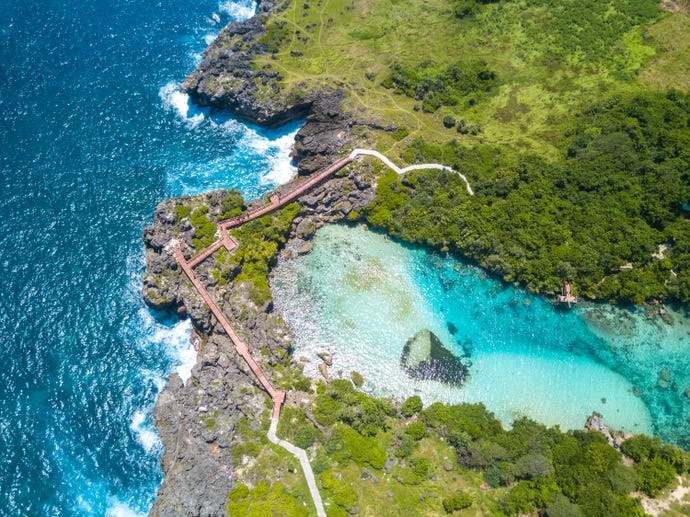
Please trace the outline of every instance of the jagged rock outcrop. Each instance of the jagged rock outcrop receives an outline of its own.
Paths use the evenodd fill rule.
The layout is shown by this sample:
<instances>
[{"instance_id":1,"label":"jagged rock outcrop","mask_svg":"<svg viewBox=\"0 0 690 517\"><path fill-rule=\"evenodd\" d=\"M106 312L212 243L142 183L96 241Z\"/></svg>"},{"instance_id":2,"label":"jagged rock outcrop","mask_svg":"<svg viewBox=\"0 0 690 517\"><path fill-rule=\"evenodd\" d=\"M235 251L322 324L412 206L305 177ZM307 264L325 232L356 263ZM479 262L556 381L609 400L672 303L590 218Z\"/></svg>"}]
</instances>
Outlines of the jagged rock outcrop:
<instances>
[{"instance_id":1,"label":"jagged rock outcrop","mask_svg":"<svg viewBox=\"0 0 690 517\"><path fill-rule=\"evenodd\" d=\"M427 329L422 329L404 344L400 362L402 368L411 378L423 380L434 380L453 385L461 385L467 374L467 368L460 359L451 353L434 333Z\"/></svg>"},{"instance_id":2,"label":"jagged rock outcrop","mask_svg":"<svg viewBox=\"0 0 690 517\"><path fill-rule=\"evenodd\" d=\"M255 64L256 56L269 53L270 44L266 40L266 30L261 21L261 15L278 8L274 2L262 2L257 15L243 22L231 23L223 29L217 38L205 51L202 62L181 84L181 90L189 94L193 101L199 105L228 111L244 119L263 126L276 127L295 120L306 119L303 127L298 131L293 155L298 164L299 174L309 174L331 163L349 147L353 128L357 124L341 107L342 93L336 85L314 88L301 84L286 92L281 84L281 75L268 63L259 68Z\"/></svg>"},{"instance_id":3,"label":"jagged rock outcrop","mask_svg":"<svg viewBox=\"0 0 690 517\"><path fill-rule=\"evenodd\" d=\"M174 252L180 244L186 249L193 244L194 230L187 216L179 211L180 200L172 199L160 204L154 216L154 225L144 230L146 268L142 295L149 306L175 312L181 317L190 316L193 326L193 341L199 339L197 362L190 378L184 385L177 374L172 374L158 398L154 411L154 421L165 450L162 462L165 478L151 512L152 516L208 516L224 514L227 494L236 481L231 449L241 438L234 429L238 419L245 415L258 430L262 415L266 414L266 396L256 381L176 262ZM214 277L215 258L211 257L197 267L196 272L238 333L250 346L268 377L272 376L272 365L284 358L290 345L289 331L269 302L258 308L251 300L248 285L232 283L220 286ZM297 200L303 208L293 222L290 247L300 246L323 224L342 220L371 202L374 196L373 172L369 163L354 163L346 171L346 175L329 180ZM184 199L184 204L195 208L208 207L207 216L211 221L221 217L226 191L216 191ZM291 190L291 184L278 188L279 193ZM261 199L249 204L250 209L265 202Z\"/></svg>"}]
</instances>

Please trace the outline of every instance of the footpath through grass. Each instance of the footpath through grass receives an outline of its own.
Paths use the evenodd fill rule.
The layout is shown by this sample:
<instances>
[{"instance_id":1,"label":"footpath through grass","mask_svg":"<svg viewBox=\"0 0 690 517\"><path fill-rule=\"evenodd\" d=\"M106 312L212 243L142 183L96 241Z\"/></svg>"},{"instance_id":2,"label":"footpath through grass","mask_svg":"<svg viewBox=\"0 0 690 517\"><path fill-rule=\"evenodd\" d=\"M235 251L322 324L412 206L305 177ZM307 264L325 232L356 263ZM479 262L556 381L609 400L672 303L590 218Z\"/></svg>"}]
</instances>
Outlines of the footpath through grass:
<instances>
[{"instance_id":1,"label":"footpath through grass","mask_svg":"<svg viewBox=\"0 0 690 517\"><path fill-rule=\"evenodd\" d=\"M268 66L281 73L283 94L297 95L315 86L342 87L346 93L346 108L370 120L402 128L398 134L370 131L367 135L381 152L402 151L416 136L442 144L454 137L469 145L480 141L534 152L555 158L569 119L594 100L610 93L642 89L636 78L640 71L660 82L673 73L672 68L688 58L687 46L667 40L668 28L681 35L687 32L687 16L662 12L655 0L566 1L556 4L542 0L483 2L472 0L428 0L424 2L397 0L311 0L289 2L284 10L269 17L266 21L271 52L255 62L256 67ZM680 77L664 84L688 87ZM463 120L467 132L456 129L458 120ZM450 128L450 116L457 121ZM649 61L653 69L644 70Z\"/></svg>"}]
</instances>

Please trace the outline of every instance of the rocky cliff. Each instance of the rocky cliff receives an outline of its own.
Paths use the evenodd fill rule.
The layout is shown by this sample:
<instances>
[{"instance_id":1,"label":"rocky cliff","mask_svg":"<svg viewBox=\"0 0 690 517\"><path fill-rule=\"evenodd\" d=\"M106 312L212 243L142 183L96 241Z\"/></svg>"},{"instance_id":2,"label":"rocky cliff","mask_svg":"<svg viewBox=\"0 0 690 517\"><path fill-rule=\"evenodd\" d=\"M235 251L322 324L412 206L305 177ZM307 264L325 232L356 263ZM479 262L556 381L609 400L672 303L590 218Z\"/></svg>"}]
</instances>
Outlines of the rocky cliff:
<instances>
[{"instance_id":1,"label":"rocky cliff","mask_svg":"<svg viewBox=\"0 0 690 517\"><path fill-rule=\"evenodd\" d=\"M298 131L294 153L300 174L309 174L336 160L341 151L349 145L355 121L341 110L342 93L335 85L318 88L294 88L288 91L280 83L282 76L268 65L258 68L255 64L256 56L271 52L271 37L262 23L262 16L274 9L283 8L272 1L260 3L257 15L243 22L234 22L225 27L214 42L205 50L201 64L186 78L181 87L197 104L231 112L244 119L263 126L276 127L295 120L305 119L305 125Z\"/></svg>"},{"instance_id":2,"label":"rocky cliff","mask_svg":"<svg viewBox=\"0 0 690 517\"><path fill-rule=\"evenodd\" d=\"M180 318L190 317L193 324L193 341L198 341L197 363L186 385L174 373L158 398L154 411L155 424L165 448L162 464L165 477L150 515L224 515L227 493L233 486L237 466L233 464L232 448L244 438L235 431L238 420L245 415L257 431L262 426L261 417L267 416L265 395L234 350L224 333L176 263L173 254L178 245L193 246L194 230L187 217L180 217L175 208L181 201L172 199L162 203L156 211L153 226L145 229L146 261L143 295L148 305L158 310L175 311ZM339 159L354 145L353 130L359 123L341 109L342 93L336 88L291 92L281 91L280 75L269 67L258 69L252 65L256 56L271 51L262 22L263 15L281 7L269 0L260 3L257 15L245 22L230 23L207 49L198 68L180 86L197 104L231 112L245 120L265 126L278 126L292 120L306 119L296 136L293 153L300 175L309 174ZM289 360L289 331L269 303L257 307L249 295L250 286L231 282L222 286L213 276L214 257L197 268L197 273L237 331L247 342L269 377L275 364ZM290 249L301 248L321 224L343 220L371 202L374 196L373 172L368 165L351 164L342 177L333 178L300 198L301 211L293 222ZM208 219L213 221L221 217L224 192L218 191L182 200L193 207L208 206Z\"/></svg>"},{"instance_id":3,"label":"rocky cliff","mask_svg":"<svg viewBox=\"0 0 690 517\"><path fill-rule=\"evenodd\" d=\"M198 342L197 363L185 385L176 373L171 375L155 406L154 421L165 448L162 464L165 478L151 512L155 516L223 515L228 491L233 487L237 466L233 464L232 448L247 438L236 432L238 420L245 416L255 431L261 430L267 414L267 398L201 299L177 264L173 255L178 246L192 248L195 229L177 207L183 204L191 208L208 207L207 218L213 222L222 216L225 191L216 191L202 195L165 201L156 210L153 226L145 230L146 273L144 278L143 297L152 308L177 312L180 317L190 317L193 324L192 342ZM259 306L252 302L247 284L230 283L223 285L214 278L215 258L211 257L195 270L236 330L246 341L270 378L275 376L273 365L289 363L290 333L270 303ZM345 171L345 176L331 179L300 198L301 211L293 221L290 237L294 241L289 248L301 247L321 224L340 220L371 202L374 195L373 172L368 165L354 164ZM278 190L288 190L292 185L285 185Z\"/></svg>"}]
</instances>

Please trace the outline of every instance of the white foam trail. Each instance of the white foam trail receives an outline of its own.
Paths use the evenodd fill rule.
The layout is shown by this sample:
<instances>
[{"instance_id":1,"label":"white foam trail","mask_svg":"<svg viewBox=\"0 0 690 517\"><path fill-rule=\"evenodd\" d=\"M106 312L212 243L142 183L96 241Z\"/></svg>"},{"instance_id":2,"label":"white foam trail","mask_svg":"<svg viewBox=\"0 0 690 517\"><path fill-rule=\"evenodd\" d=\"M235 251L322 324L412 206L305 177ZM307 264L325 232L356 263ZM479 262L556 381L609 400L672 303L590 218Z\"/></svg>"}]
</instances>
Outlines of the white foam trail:
<instances>
[{"instance_id":1,"label":"white foam trail","mask_svg":"<svg viewBox=\"0 0 690 517\"><path fill-rule=\"evenodd\" d=\"M177 83L173 81L168 83L159 90L159 96L163 103L165 109L175 112L178 116L192 127L198 126L205 118L205 113L191 103L188 95L180 91Z\"/></svg>"},{"instance_id":2,"label":"white foam trail","mask_svg":"<svg viewBox=\"0 0 690 517\"><path fill-rule=\"evenodd\" d=\"M186 319L175 324L172 328L166 327L159 327L156 331L152 338L153 342L163 344L177 364L176 371L184 383L190 378L192 369L196 362L196 352L190 343L191 327L191 319Z\"/></svg>"},{"instance_id":3,"label":"white foam trail","mask_svg":"<svg viewBox=\"0 0 690 517\"><path fill-rule=\"evenodd\" d=\"M255 153L265 156L269 166L268 172L260 178L261 185L274 184L278 185L287 183L297 172L297 168L292 164L290 155L298 128L293 131L273 140L252 130L248 130L242 143L251 149Z\"/></svg>"},{"instance_id":4,"label":"white foam trail","mask_svg":"<svg viewBox=\"0 0 690 517\"><path fill-rule=\"evenodd\" d=\"M262 178L262 183L273 183L278 185L287 183L297 173L297 167L292 164L291 154L293 146L296 130L295 132L284 136L276 140L274 144L276 151L270 158L269 161L271 167L269 172Z\"/></svg>"},{"instance_id":5,"label":"white foam trail","mask_svg":"<svg viewBox=\"0 0 690 517\"><path fill-rule=\"evenodd\" d=\"M147 514L143 512L138 512L129 507L127 504L121 501L115 497L109 496L107 499L108 508L107 508L105 513L106 517L143 517Z\"/></svg>"},{"instance_id":6,"label":"white foam trail","mask_svg":"<svg viewBox=\"0 0 690 517\"><path fill-rule=\"evenodd\" d=\"M148 454L162 445L158 436L152 426L146 422L146 413L143 411L136 411L130 424L130 428Z\"/></svg>"},{"instance_id":7,"label":"white foam trail","mask_svg":"<svg viewBox=\"0 0 690 517\"><path fill-rule=\"evenodd\" d=\"M214 42L218 35L217 33L213 33L211 34L207 34L204 36L204 40L206 44L206 45L210 45Z\"/></svg>"},{"instance_id":8,"label":"white foam trail","mask_svg":"<svg viewBox=\"0 0 690 517\"><path fill-rule=\"evenodd\" d=\"M228 1L220 2L218 6L219 11L228 15L232 21L243 21L252 17L256 12L256 2L249 0L242 0L238 1Z\"/></svg>"}]
</instances>

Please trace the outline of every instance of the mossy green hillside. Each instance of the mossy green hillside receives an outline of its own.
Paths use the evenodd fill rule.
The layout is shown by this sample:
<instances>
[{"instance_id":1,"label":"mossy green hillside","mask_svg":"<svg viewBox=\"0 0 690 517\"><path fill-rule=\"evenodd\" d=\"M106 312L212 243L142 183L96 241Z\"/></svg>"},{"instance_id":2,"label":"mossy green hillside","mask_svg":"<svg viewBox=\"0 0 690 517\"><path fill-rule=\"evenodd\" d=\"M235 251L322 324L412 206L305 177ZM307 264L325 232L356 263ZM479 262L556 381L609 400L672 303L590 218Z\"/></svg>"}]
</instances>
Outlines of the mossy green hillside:
<instances>
[{"instance_id":1,"label":"mossy green hillside","mask_svg":"<svg viewBox=\"0 0 690 517\"><path fill-rule=\"evenodd\" d=\"M690 462L689 454L647 436L637 436L625 442L622 448L635 465L624 463L620 452L609 445L600 433L589 431L560 432L521 417L508 431L480 404L447 405L436 403L424 409L418 396L409 398L403 403L373 398L358 391L349 380L339 379L299 394L300 404L284 407L277 435L307 449L328 515L397 516L401 515L442 516L463 508L463 515L571 515L592 516L609 515L644 516L640 500L629 495L637 490L651 496L667 497L679 474L686 475ZM229 509L248 515L260 515L259 509L270 503L284 509L272 515L314 515L312 505L298 506L300 492L304 490L304 479L283 470L291 468L259 434L241 443L255 441L254 458L240 470L240 484L230 495ZM676 501L675 507L682 512L686 501Z\"/></svg>"},{"instance_id":2,"label":"mossy green hillside","mask_svg":"<svg viewBox=\"0 0 690 517\"><path fill-rule=\"evenodd\" d=\"M257 56L254 67L276 69L282 76L280 95L304 95L307 90L338 87L345 92L344 108L357 118L399 128L393 132L355 126L354 139L405 163L437 162L452 166L469 177L477 196L469 200L445 175L429 171L412 174L410 179L382 179L375 207L368 214L369 221L406 240L425 243L469 257L504 279L543 293L559 292L564 276L572 281L578 294L594 298L639 303L648 300L689 301L687 214L688 192L688 97L683 91L667 93L669 85L686 91L689 19L685 14L664 12L654 0L568 1L556 3L539 0L481 2L473 0L432 0L422 3L385 0L322 0L304 3L288 2L265 19L271 46L269 54ZM669 249L663 259L653 260L661 245Z\"/></svg>"},{"instance_id":3,"label":"mossy green hillside","mask_svg":"<svg viewBox=\"0 0 690 517\"><path fill-rule=\"evenodd\" d=\"M682 62L689 52L679 44L670 45L663 29L655 29L657 23L674 26L680 32L688 23L683 14L667 14L659 8L655 0L568 1L556 3L539 0L481 2L474 0L430 0L423 2L396 0L322 0L303 2L285 2L282 9L266 17L268 53L255 58L255 68L267 67L282 74L280 95L298 98L311 89L342 88L345 93L344 109L367 119L400 127L405 137L367 129L363 136L377 149L395 155L417 136L441 143L449 138L443 119L449 115L479 130L462 136L467 143L482 141L552 156L564 131L563 122L597 98L610 93L641 90L637 76L651 62L670 71L670 63ZM274 96L275 92L267 86L259 85L259 95Z\"/></svg>"}]
</instances>

